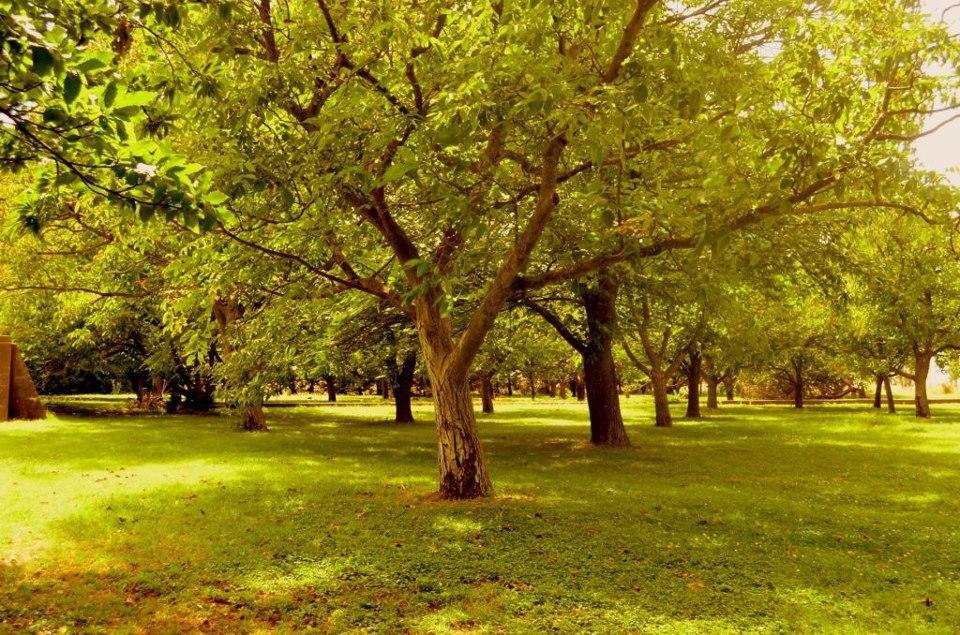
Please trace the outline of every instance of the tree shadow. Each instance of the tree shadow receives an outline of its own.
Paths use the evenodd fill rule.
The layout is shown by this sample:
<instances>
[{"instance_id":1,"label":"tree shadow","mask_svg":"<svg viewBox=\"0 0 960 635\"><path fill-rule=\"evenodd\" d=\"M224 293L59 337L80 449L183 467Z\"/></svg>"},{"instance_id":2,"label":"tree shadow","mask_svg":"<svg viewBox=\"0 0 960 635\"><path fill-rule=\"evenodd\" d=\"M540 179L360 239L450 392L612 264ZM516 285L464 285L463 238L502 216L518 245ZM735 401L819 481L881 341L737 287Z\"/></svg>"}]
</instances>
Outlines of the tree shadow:
<instances>
[{"instance_id":1,"label":"tree shadow","mask_svg":"<svg viewBox=\"0 0 960 635\"><path fill-rule=\"evenodd\" d=\"M473 629L591 631L777 629L858 623L869 631L957 623L959 595L952 577L960 564L955 523L960 475L954 455L907 447L903 441L931 434L929 425L916 432L911 424L869 429L864 419L850 424L851 413L816 417L764 414L751 424L734 411L719 420L667 430L632 426L633 450L611 451L579 443L565 425L518 425L509 418L481 423L498 496L471 503L444 503L431 498L435 477L433 428L331 421L326 415L291 411L277 415L269 435L233 433L219 419L175 418L165 422L64 420L2 438L4 453L36 471L24 476L42 481L44 465L59 470L49 490L83 489L90 465L115 475L97 490L84 489L78 509L45 522L46 552L29 563L0 567L3 605L0 626L108 630L135 624L144 631L287 629L410 631ZM960 436L941 426L932 440L957 446Z\"/></svg>"}]
</instances>

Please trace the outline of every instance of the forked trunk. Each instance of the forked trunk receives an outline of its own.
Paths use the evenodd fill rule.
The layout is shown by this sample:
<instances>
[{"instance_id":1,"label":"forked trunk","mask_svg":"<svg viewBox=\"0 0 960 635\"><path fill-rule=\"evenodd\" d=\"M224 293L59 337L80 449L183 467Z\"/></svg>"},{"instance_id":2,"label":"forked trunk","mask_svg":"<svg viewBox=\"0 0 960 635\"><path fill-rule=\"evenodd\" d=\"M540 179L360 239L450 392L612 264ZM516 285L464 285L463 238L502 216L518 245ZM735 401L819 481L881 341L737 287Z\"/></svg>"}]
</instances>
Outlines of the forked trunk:
<instances>
[{"instance_id":1,"label":"forked trunk","mask_svg":"<svg viewBox=\"0 0 960 635\"><path fill-rule=\"evenodd\" d=\"M241 420L241 428L245 431L266 431L268 429L262 404L241 408L240 412Z\"/></svg>"},{"instance_id":2,"label":"forked trunk","mask_svg":"<svg viewBox=\"0 0 960 635\"><path fill-rule=\"evenodd\" d=\"M932 356L925 352L917 352L915 355L914 379L915 389L915 413L918 418L928 418L931 416L927 391L927 382Z\"/></svg>"},{"instance_id":3,"label":"forked trunk","mask_svg":"<svg viewBox=\"0 0 960 635\"><path fill-rule=\"evenodd\" d=\"M707 375L706 380L708 392L707 397L707 409L718 409L718 394L719 380L715 377L711 375Z\"/></svg>"},{"instance_id":4,"label":"forked trunk","mask_svg":"<svg viewBox=\"0 0 960 635\"><path fill-rule=\"evenodd\" d=\"M883 389L885 376L881 374L876 374L876 384L873 404L873 408L880 409L882 405L882 391Z\"/></svg>"},{"instance_id":5,"label":"forked trunk","mask_svg":"<svg viewBox=\"0 0 960 635\"><path fill-rule=\"evenodd\" d=\"M494 393L491 373L483 373L481 376L481 390L482 412L485 414L490 414L494 413Z\"/></svg>"},{"instance_id":6,"label":"forked trunk","mask_svg":"<svg viewBox=\"0 0 960 635\"><path fill-rule=\"evenodd\" d=\"M697 419L701 418L700 407L700 387L702 363L702 357L699 351L694 350L689 353L689 362L687 368L687 384L688 390L687 401L686 418Z\"/></svg>"},{"instance_id":7,"label":"forked trunk","mask_svg":"<svg viewBox=\"0 0 960 635\"><path fill-rule=\"evenodd\" d=\"M655 412L655 425L658 427L672 427L672 420L670 412L669 401L666 378L659 374L655 374L651 379L654 398Z\"/></svg>"}]
</instances>

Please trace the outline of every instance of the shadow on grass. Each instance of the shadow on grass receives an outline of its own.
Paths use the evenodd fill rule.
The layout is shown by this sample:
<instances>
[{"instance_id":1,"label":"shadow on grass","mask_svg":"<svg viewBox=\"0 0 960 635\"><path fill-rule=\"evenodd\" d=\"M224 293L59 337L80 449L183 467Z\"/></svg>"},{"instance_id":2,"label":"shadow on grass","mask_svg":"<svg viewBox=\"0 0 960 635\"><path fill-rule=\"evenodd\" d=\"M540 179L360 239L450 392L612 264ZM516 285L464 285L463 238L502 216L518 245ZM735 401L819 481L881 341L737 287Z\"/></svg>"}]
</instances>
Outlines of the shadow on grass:
<instances>
[{"instance_id":1,"label":"shadow on grass","mask_svg":"<svg viewBox=\"0 0 960 635\"><path fill-rule=\"evenodd\" d=\"M666 431L632 424L633 449L611 450L586 445L585 411L577 422L583 430L527 419L540 411L510 405L480 424L498 493L492 500L455 504L432 500L435 475L432 425L390 426L349 411L345 417L303 409L271 413L273 432L256 436L231 431L223 419L173 418L159 422L66 420L2 431L3 466L18 465L19 505L28 506L31 492L78 498L73 512L53 514L33 528L46 539L45 554L28 563L0 568L0 626L108 630L134 625L143 630L251 630L259 628L436 632L445 630L578 631L785 629L830 630L844 623L872 630L911 630L930 625L947 630L960 619L956 573L960 564L956 495L960 480L955 456L940 450L960 447L960 435L948 426L917 426L903 418L873 427L870 413L830 408L802 413L743 407ZM103 471L112 476L91 491Z\"/></svg>"}]
</instances>

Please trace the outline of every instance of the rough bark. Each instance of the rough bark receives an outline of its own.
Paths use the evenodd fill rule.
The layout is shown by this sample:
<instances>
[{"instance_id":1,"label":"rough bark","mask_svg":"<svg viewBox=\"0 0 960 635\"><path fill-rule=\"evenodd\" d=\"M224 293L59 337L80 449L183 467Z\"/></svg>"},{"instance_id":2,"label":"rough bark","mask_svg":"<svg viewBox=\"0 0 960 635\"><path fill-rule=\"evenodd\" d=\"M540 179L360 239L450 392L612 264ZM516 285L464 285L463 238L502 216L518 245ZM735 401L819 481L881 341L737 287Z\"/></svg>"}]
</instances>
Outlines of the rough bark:
<instances>
[{"instance_id":1,"label":"rough bark","mask_svg":"<svg viewBox=\"0 0 960 635\"><path fill-rule=\"evenodd\" d=\"M929 370L933 355L925 351L916 351L914 358L915 413L918 418L928 418L931 416L927 391L927 382Z\"/></svg>"},{"instance_id":2,"label":"rough bark","mask_svg":"<svg viewBox=\"0 0 960 635\"><path fill-rule=\"evenodd\" d=\"M443 499L469 499L488 495L493 491L478 436L473 406L466 377L448 376L431 370L431 376L436 416L436 427L438 442L438 457L440 484L439 493Z\"/></svg>"},{"instance_id":3,"label":"rough bark","mask_svg":"<svg viewBox=\"0 0 960 635\"><path fill-rule=\"evenodd\" d=\"M337 388L335 376L329 375L324 376L324 382L326 387L328 402L337 402Z\"/></svg>"},{"instance_id":4,"label":"rough bark","mask_svg":"<svg viewBox=\"0 0 960 635\"><path fill-rule=\"evenodd\" d=\"M657 427L672 427L672 418L670 412L666 377L660 374L655 374L651 379L651 386L653 391L655 408L655 418Z\"/></svg>"},{"instance_id":5,"label":"rough bark","mask_svg":"<svg viewBox=\"0 0 960 635\"><path fill-rule=\"evenodd\" d=\"M700 405L700 388L702 364L702 354L697 350L693 348L689 354L687 369L687 401L686 418L695 419L701 418Z\"/></svg>"}]
</instances>

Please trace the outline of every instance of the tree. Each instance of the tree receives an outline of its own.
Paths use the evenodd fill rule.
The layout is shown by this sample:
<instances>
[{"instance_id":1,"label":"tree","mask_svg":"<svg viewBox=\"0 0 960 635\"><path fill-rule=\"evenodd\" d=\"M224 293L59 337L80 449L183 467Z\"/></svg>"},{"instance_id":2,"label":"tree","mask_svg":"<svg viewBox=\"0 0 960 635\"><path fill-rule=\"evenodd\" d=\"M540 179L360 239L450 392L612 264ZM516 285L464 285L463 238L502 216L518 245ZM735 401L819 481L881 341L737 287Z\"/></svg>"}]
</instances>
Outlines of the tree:
<instances>
[{"instance_id":1,"label":"tree","mask_svg":"<svg viewBox=\"0 0 960 635\"><path fill-rule=\"evenodd\" d=\"M617 310L616 306L619 284L613 272L603 268L593 277L577 283L574 289L578 303L582 308L582 324L573 327L571 319L564 320L541 301L527 296L523 296L523 304L550 324L557 332L581 356L591 430L591 442L596 445L627 446L629 442L621 414L619 399L619 382L614 361L613 343L615 336Z\"/></svg>"},{"instance_id":2,"label":"tree","mask_svg":"<svg viewBox=\"0 0 960 635\"><path fill-rule=\"evenodd\" d=\"M692 266L690 262L674 261L672 269L665 269L654 275L642 270L636 272L633 284L627 286L621 307L623 347L632 363L649 378L654 397L656 427L672 427L672 419L669 408L668 385L678 372L685 359L701 337L705 322L704 310L699 289L688 284L690 271L682 265Z\"/></svg>"},{"instance_id":3,"label":"tree","mask_svg":"<svg viewBox=\"0 0 960 635\"><path fill-rule=\"evenodd\" d=\"M296 266L327 288L352 289L373 295L407 313L416 326L435 401L441 495L466 499L491 492L468 390L471 365L505 302L516 293L581 278L618 263L656 256L672 249L696 249L751 226L787 216L861 205L839 189L849 181L860 181L917 134L927 105L948 92L924 69L927 61L954 56L956 47L942 29L926 26L919 12L902 7L837 5L825 10L805 3L737 2L677 6L642 0L597 5L485 3L442 8L430 3L293 4L284 11L262 0L214 12L200 5L163 11L182 27L165 37L147 34L124 70L161 99L150 104L150 120L171 128L169 143L212 169L203 171L175 160L147 157L140 171L117 165L124 179L156 196L127 203L127 209L148 218L159 210L192 229L214 227L223 238ZM555 227L589 225L598 213L609 217L559 265L536 249ZM858 41L863 27L889 34L882 43ZM757 46L774 39L782 45L773 60Z\"/></svg>"},{"instance_id":4,"label":"tree","mask_svg":"<svg viewBox=\"0 0 960 635\"><path fill-rule=\"evenodd\" d=\"M869 341L878 342L876 352L882 362L877 372L886 373L900 361L902 352L906 352L909 368L897 368L898 373L914 382L916 417L930 418L927 380L930 366L937 356L960 346L960 265L952 248L950 226L936 220L945 216L945 211L953 209L952 191L936 186L919 190L918 195L940 205L941 213L930 218L906 214L883 217L850 233L848 245L857 269L851 280L855 291L868 308L873 332L868 335Z\"/></svg>"}]
</instances>

